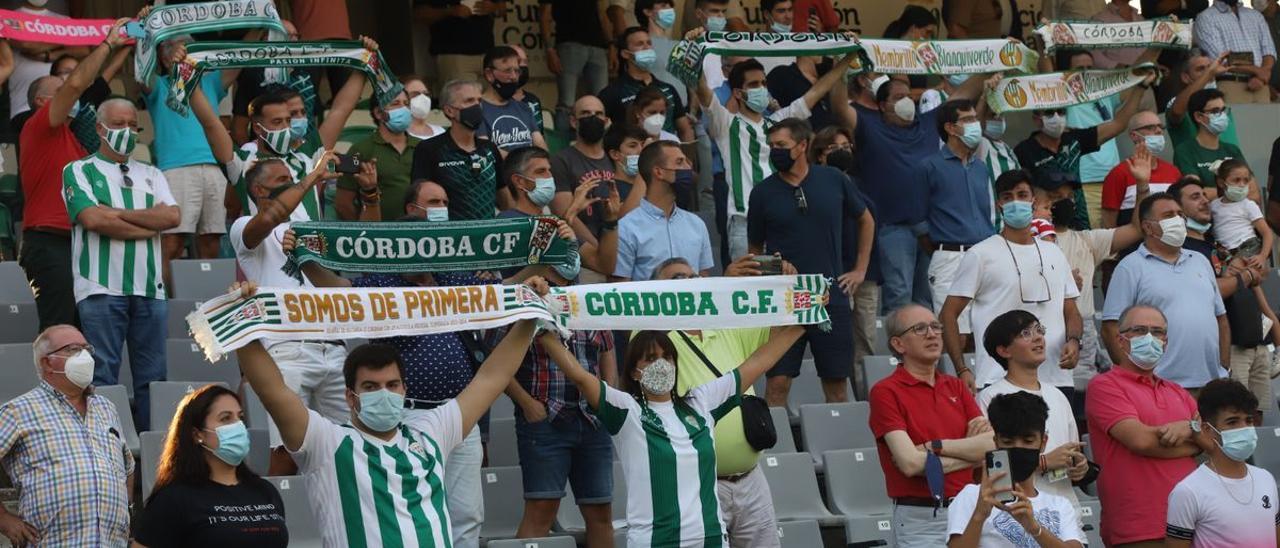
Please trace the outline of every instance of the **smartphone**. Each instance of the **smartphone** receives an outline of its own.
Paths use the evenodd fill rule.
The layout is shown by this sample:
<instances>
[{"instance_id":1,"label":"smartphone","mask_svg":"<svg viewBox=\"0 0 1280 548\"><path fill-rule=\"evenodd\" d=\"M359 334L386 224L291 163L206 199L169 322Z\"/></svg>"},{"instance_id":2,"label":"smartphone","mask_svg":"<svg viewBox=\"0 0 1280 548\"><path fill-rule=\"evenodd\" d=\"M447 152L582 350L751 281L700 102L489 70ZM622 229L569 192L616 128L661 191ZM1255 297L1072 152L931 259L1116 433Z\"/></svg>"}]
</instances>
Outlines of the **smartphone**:
<instances>
[{"instance_id":1,"label":"smartphone","mask_svg":"<svg viewBox=\"0 0 1280 548\"><path fill-rule=\"evenodd\" d=\"M1232 52L1228 54L1227 60L1228 64L1233 66L1238 65L1243 65L1250 66L1254 64L1254 58L1252 52Z\"/></svg>"},{"instance_id":2,"label":"smartphone","mask_svg":"<svg viewBox=\"0 0 1280 548\"><path fill-rule=\"evenodd\" d=\"M998 490L1005 490L998 494L997 499L1003 503L1011 503L1017 500L1012 491L1012 480L1009 453L1005 450L994 450L986 453L986 471L989 478L994 478L996 474L1004 472L1003 476L992 480L993 487Z\"/></svg>"},{"instance_id":3,"label":"smartphone","mask_svg":"<svg viewBox=\"0 0 1280 548\"><path fill-rule=\"evenodd\" d=\"M336 166L334 172L345 174L356 174L360 172L361 162L359 156L355 154L338 154Z\"/></svg>"},{"instance_id":4,"label":"smartphone","mask_svg":"<svg viewBox=\"0 0 1280 548\"><path fill-rule=\"evenodd\" d=\"M604 200L608 200L611 193L611 181L602 180L590 191L590 196Z\"/></svg>"},{"instance_id":5,"label":"smartphone","mask_svg":"<svg viewBox=\"0 0 1280 548\"><path fill-rule=\"evenodd\" d=\"M141 22L135 21L131 21L126 23L123 29L124 33L127 37L139 40L145 38L145 30Z\"/></svg>"},{"instance_id":6,"label":"smartphone","mask_svg":"<svg viewBox=\"0 0 1280 548\"><path fill-rule=\"evenodd\" d=\"M755 255L751 259L760 264L759 269L762 275L782 275L782 261L780 257L775 255Z\"/></svg>"}]
</instances>

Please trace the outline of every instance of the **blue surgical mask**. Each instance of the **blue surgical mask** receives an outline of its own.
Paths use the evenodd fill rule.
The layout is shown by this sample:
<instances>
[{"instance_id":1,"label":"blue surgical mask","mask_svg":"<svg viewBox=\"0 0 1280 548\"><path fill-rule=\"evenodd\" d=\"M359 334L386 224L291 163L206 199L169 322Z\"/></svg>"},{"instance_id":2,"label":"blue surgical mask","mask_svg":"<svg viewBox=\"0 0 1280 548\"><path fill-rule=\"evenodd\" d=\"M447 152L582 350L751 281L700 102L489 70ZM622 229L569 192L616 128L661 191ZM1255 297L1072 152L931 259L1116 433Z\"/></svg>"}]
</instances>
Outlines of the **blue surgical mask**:
<instances>
[{"instance_id":1,"label":"blue surgical mask","mask_svg":"<svg viewBox=\"0 0 1280 548\"><path fill-rule=\"evenodd\" d=\"M549 177L545 178L532 179L535 183L535 188L527 192L529 199L537 206L545 206L550 203L554 196L556 190L554 178Z\"/></svg>"},{"instance_id":2,"label":"blue surgical mask","mask_svg":"<svg viewBox=\"0 0 1280 548\"><path fill-rule=\"evenodd\" d=\"M210 450L218 459L231 466L239 466L247 456L250 446L250 439L245 425L241 420L237 422L220 426L214 430L204 429L215 433L218 440L218 448ZM208 449L202 441L201 445Z\"/></svg>"},{"instance_id":3,"label":"blue surgical mask","mask_svg":"<svg viewBox=\"0 0 1280 548\"><path fill-rule=\"evenodd\" d=\"M759 113L764 113L768 106L770 98L769 91L765 86L745 90L746 100L746 106L754 112Z\"/></svg>"},{"instance_id":4,"label":"blue surgical mask","mask_svg":"<svg viewBox=\"0 0 1280 548\"><path fill-rule=\"evenodd\" d=\"M969 79L971 75L967 74L953 74L951 75L947 75L947 80L953 87L957 87L962 85Z\"/></svg>"},{"instance_id":5,"label":"blue surgical mask","mask_svg":"<svg viewBox=\"0 0 1280 548\"><path fill-rule=\"evenodd\" d=\"M1220 445L1224 454L1236 462L1244 462L1251 457L1255 450L1258 441L1255 428L1247 426L1239 428L1222 431L1210 425L1222 438Z\"/></svg>"},{"instance_id":6,"label":"blue surgical mask","mask_svg":"<svg viewBox=\"0 0 1280 548\"><path fill-rule=\"evenodd\" d=\"M1000 118L997 118L986 121L984 125L985 134L990 138L996 140L1002 139L1006 130L1006 123L1004 119Z\"/></svg>"},{"instance_id":7,"label":"blue surgical mask","mask_svg":"<svg viewBox=\"0 0 1280 548\"><path fill-rule=\"evenodd\" d=\"M656 21L659 27L663 29L671 29L676 19L676 14L674 8L663 8L657 11Z\"/></svg>"},{"instance_id":8,"label":"blue surgical mask","mask_svg":"<svg viewBox=\"0 0 1280 548\"><path fill-rule=\"evenodd\" d=\"M657 58L656 51L650 48L633 52L634 60L635 65L639 68L648 71L655 65Z\"/></svg>"},{"instance_id":9,"label":"blue surgical mask","mask_svg":"<svg viewBox=\"0 0 1280 548\"><path fill-rule=\"evenodd\" d=\"M426 219L430 222L443 222L449 220L449 209L446 207L428 207L426 210Z\"/></svg>"},{"instance_id":10,"label":"blue surgical mask","mask_svg":"<svg viewBox=\"0 0 1280 548\"><path fill-rule=\"evenodd\" d=\"M963 143L970 149L974 149L980 144L982 137L982 127L980 122L975 121L964 124L963 128L963 132L960 137Z\"/></svg>"},{"instance_id":11,"label":"blue surgical mask","mask_svg":"<svg viewBox=\"0 0 1280 548\"><path fill-rule=\"evenodd\" d=\"M1162 342L1151 334L1149 333L1142 336L1129 339L1129 357L1134 364L1145 370L1150 370L1154 369L1161 358L1164 350Z\"/></svg>"},{"instance_id":12,"label":"blue surgical mask","mask_svg":"<svg viewBox=\"0 0 1280 548\"><path fill-rule=\"evenodd\" d=\"M638 165L639 155L628 155L625 157L624 172L629 176L634 176L638 174Z\"/></svg>"},{"instance_id":13,"label":"blue surgical mask","mask_svg":"<svg viewBox=\"0 0 1280 548\"><path fill-rule=\"evenodd\" d=\"M1206 129L1214 135L1218 135L1227 130L1230 121L1227 113L1225 111L1216 113L1210 115Z\"/></svg>"},{"instance_id":14,"label":"blue surgical mask","mask_svg":"<svg viewBox=\"0 0 1280 548\"><path fill-rule=\"evenodd\" d=\"M1026 228L1030 224L1032 217L1032 202L1012 200L1002 205L1001 210L1004 223L1009 227L1020 230Z\"/></svg>"},{"instance_id":15,"label":"blue surgical mask","mask_svg":"<svg viewBox=\"0 0 1280 548\"><path fill-rule=\"evenodd\" d=\"M68 118L72 119L76 118L81 110L81 102L77 99L68 112Z\"/></svg>"},{"instance_id":16,"label":"blue surgical mask","mask_svg":"<svg viewBox=\"0 0 1280 548\"><path fill-rule=\"evenodd\" d=\"M727 20L724 16L711 16L707 18L706 26L706 30L712 32L722 31L726 28Z\"/></svg>"},{"instance_id":17,"label":"blue surgical mask","mask_svg":"<svg viewBox=\"0 0 1280 548\"><path fill-rule=\"evenodd\" d=\"M1225 202L1240 202L1246 199L1248 194L1248 186L1227 186L1224 193Z\"/></svg>"},{"instance_id":18,"label":"blue surgical mask","mask_svg":"<svg viewBox=\"0 0 1280 548\"><path fill-rule=\"evenodd\" d=\"M1165 136L1161 133L1156 135L1148 135L1144 136L1144 142L1146 147L1152 154L1159 155L1165 150L1166 144Z\"/></svg>"},{"instance_id":19,"label":"blue surgical mask","mask_svg":"<svg viewBox=\"0 0 1280 548\"><path fill-rule=\"evenodd\" d=\"M301 118L292 118L290 121L290 133L293 140L304 140L309 130L309 120L306 116Z\"/></svg>"},{"instance_id":20,"label":"blue surgical mask","mask_svg":"<svg viewBox=\"0 0 1280 548\"><path fill-rule=\"evenodd\" d=\"M791 25L783 24L776 21L771 24L771 30L774 32L784 34L791 34Z\"/></svg>"},{"instance_id":21,"label":"blue surgical mask","mask_svg":"<svg viewBox=\"0 0 1280 548\"><path fill-rule=\"evenodd\" d=\"M1202 234L1208 233L1212 226L1212 223L1202 223L1193 219L1188 217L1186 221L1186 225L1188 229L1193 230Z\"/></svg>"},{"instance_id":22,"label":"blue surgical mask","mask_svg":"<svg viewBox=\"0 0 1280 548\"><path fill-rule=\"evenodd\" d=\"M386 122L387 129L395 133L402 133L408 129L412 121L412 113L408 107L398 107L387 111L388 118Z\"/></svg>"},{"instance_id":23,"label":"blue surgical mask","mask_svg":"<svg viewBox=\"0 0 1280 548\"><path fill-rule=\"evenodd\" d=\"M389 432L398 426L402 420L404 404L404 396L386 389L381 389L376 391L359 393L360 408L358 412L358 418L366 427L375 432Z\"/></svg>"}]
</instances>

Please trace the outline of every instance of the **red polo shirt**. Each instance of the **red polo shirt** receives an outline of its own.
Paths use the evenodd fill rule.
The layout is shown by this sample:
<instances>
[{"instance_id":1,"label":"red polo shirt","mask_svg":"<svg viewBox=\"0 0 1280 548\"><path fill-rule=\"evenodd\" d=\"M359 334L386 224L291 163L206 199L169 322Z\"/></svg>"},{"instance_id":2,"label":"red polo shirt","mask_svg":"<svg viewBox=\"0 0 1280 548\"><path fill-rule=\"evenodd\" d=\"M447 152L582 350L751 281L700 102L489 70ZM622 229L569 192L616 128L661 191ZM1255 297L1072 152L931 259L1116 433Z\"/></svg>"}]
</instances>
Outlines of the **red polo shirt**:
<instances>
[{"instance_id":1,"label":"red polo shirt","mask_svg":"<svg viewBox=\"0 0 1280 548\"><path fill-rule=\"evenodd\" d=\"M38 110L27 120L19 136L21 152L19 163L21 183L25 201L23 224L23 229L44 228L69 233L71 226L63 194L63 169L70 163L88 155L71 130L69 121L55 128L49 124L49 110L50 102Z\"/></svg>"},{"instance_id":2,"label":"red polo shirt","mask_svg":"<svg viewBox=\"0 0 1280 548\"><path fill-rule=\"evenodd\" d=\"M933 386L915 378L902 366L898 366L892 375L875 384L870 391L870 427L875 437L881 465L885 476L888 496L892 498L912 497L932 498L925 477L907 477L893 464L892 455L884 438L887 433L900 430L905 431L916 446L934 440L961 439L966 437L969 420L982 416L982 412L962 381L956 377L937 372ZM972 480L972 470L960 470L946 474L944 494L947 498L953 497Z\"/></svg>"},{"instance_id":3,"label":"red polo shirt","mask_svg":"<svg viewBox=\"0 0 1280 548\"><path fill-rule=\"evenodd\" d=\"M1101 537L1107 545L1112 545L1164 538L1168 497L1175 485L1195 469L1196 461L1190 457L1171 459L1153 458L1136 454L1110 435L1110 429L1123 420L1132 418L1148 426L1157 426L1194 417L1197 411L1197 404L1187 391L1178 385L1155 376L1144 376L1119 366L1097 376L1089 384L1086 393L1086 411L1094 459L1101 468L1098 484L1099 497L1105 510L1101 519Z\"/></svg>"}]
</instances>

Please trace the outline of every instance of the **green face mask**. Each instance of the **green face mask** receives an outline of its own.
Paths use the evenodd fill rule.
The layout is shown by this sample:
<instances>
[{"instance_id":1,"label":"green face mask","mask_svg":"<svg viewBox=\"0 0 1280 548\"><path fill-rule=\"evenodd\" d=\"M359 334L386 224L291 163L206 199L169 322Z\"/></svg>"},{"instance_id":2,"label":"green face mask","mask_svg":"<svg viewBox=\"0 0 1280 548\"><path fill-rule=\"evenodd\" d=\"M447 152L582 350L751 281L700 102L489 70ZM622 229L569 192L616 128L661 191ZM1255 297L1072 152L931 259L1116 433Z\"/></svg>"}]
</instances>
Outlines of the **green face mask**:
<instances>
[{"instance_id":1,"label":"green face mask","mask_svg":"<svg viewBox=\"0 0 1280 548\"><path fill-rule=\"evenodd\" d=\"M290 128L286 127L278 130L269 130L260 124L258 124L259 129L263 132L262 138L273 153L280 155L284 155L290 151L289 147L292 137Z\"/></svg>"},{"instance_id":2,"label":"green face mask","mask_svg":"<svg viewBox=\"0 0 1280 548\"><path fill-rule=\"evenodd\" d=\"M112 128L108 127L104 124L100 124L107 131L104 140L112 151L124 156L128 156L133 152L136 147L137 141L137 134L128 126L121 128Z\"/></svg>"}]
</instances>

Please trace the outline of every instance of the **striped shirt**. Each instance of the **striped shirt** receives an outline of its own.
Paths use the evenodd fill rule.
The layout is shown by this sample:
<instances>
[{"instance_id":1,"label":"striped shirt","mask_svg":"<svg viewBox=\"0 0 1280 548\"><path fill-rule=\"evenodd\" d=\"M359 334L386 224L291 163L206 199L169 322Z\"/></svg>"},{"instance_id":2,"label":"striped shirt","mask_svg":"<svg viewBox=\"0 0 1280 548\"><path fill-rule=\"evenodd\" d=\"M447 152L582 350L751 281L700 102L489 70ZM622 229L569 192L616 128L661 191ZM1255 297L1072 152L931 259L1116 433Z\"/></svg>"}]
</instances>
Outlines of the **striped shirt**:
<instances>
[{"instance_id":1,"label":"striped shirt","mask_svg":"<svg viewBox=\"0 0 1280 548\"><path fill-rule=\"evenodd\" d=\"M88 393L85 415L81 416L65 395L42 381L38 386L0 407L0 463L19 491L19 515L41 533L40 547L126 546L129 536L129 504L125 479L134 472L134 459L123 441L120 423L115 407L104 397Z\"/></svg>"},{"instance_id":2,"label":"striped shirt","mask_svg":"<svg viewBox=\"0 0 1280 548\"><path fill-rule=\"evenodd\" d=\"M1020 164L1012 148L1002 141L994 141L984 135L976 151L976 157L984 161L987 167L988 180L991 186L989 194L990 202L990 218L992 225L997 231L1001 229L1001 225L998 215L998 209L995 205L996 196L995 185L996 179L1002 174L1009 171L1020 169Z\"/></svg>"},{"instance_id":3,"label":"striped shirt","mask_svg":"<svg viewBox=\"0 0 1280 548\"><path fill-rule=\"evenodd\" d=\"M769 146L766 139L766 130L776 122L793 117L807 120L812 114L804 98L800 97L787 106L762 118L759 122L753 122L739 114L731 113L717 101L713 100L707 110L709 120L707 130L721 152L725 165L725 175L729 185L728 211L730 215L747 216L749 194L755 185L774 173L769 160Z\"/></svg>"},{"instance_id":4,"label":"striped shirt","mask_svg":"<svg viewBox=\"0 0 1280 548\"><path fill-rule=\"evenodd\" d=\"M75 298L78 302L92 295L136 296L159 299L165 299L161 263L162 253L159 234L149 239L117 240L89 230L79 223L78 214L89 207L101 206L123 210L142 210L161 204L176 205L164 174L153 166L131 159L125 164L118 164L96 153L66 165L63 171L63 193L69 217L72 221L72 254Z\"/></svg>"},{"instance_id":5,"label":"striped shirt","mask_svg":"<svg viewBox=\"0 0 1280 548\"><path fill-rule=\"evenodd\" d=\"M245 214L251 216L257 214L256 201L249 194L243 177L259 159L260 154L257 148L246 145L236 150L233 159L224 166L229 180L244 207ZM316 185L291 214L290 219L295 222L302 222L322 219L318 192L322 185ZM315 159L295 150L283 158L290 169L295 184L303 180L313 168ZM261 158L278 157L274 155L261 154ZM324 151L318 151L318 155Z\"/></svg>"},{"instance_id":6,"label":"striped shirt","mask_svg":"<svg viewBox=\"0 0 1280 548\"><path fill-rule=\"evenodd\" d=\"M630 547L719 547L725 545L716 489L716 458L712 428L714 423L739 406L741 377L735 368L731 373L690 390L683 403L640 401L627 393L611 388L601 381L601 394L597 414L601 422L614 437L616 452L621 458L628 489L627 512L627 542Z\"/></svg>"},{"instance_id":7,"label":"striped shirt","mask_svg":"<svg viewBox=\"0 0 1280 548\"><path fill-rule=\"evenodd\" d=\"M310 409L307 430L300 449L292 454L313 490L311 494L312 511L320 525L323 544L327 548L406 547L448 547L452 541L444 482L445 458L464 438L460 408L454 399L446 404L425 412L406 417L391 440L385 441L365 434L348 425L338 426Z\"/></svg>"}]
</instances>

